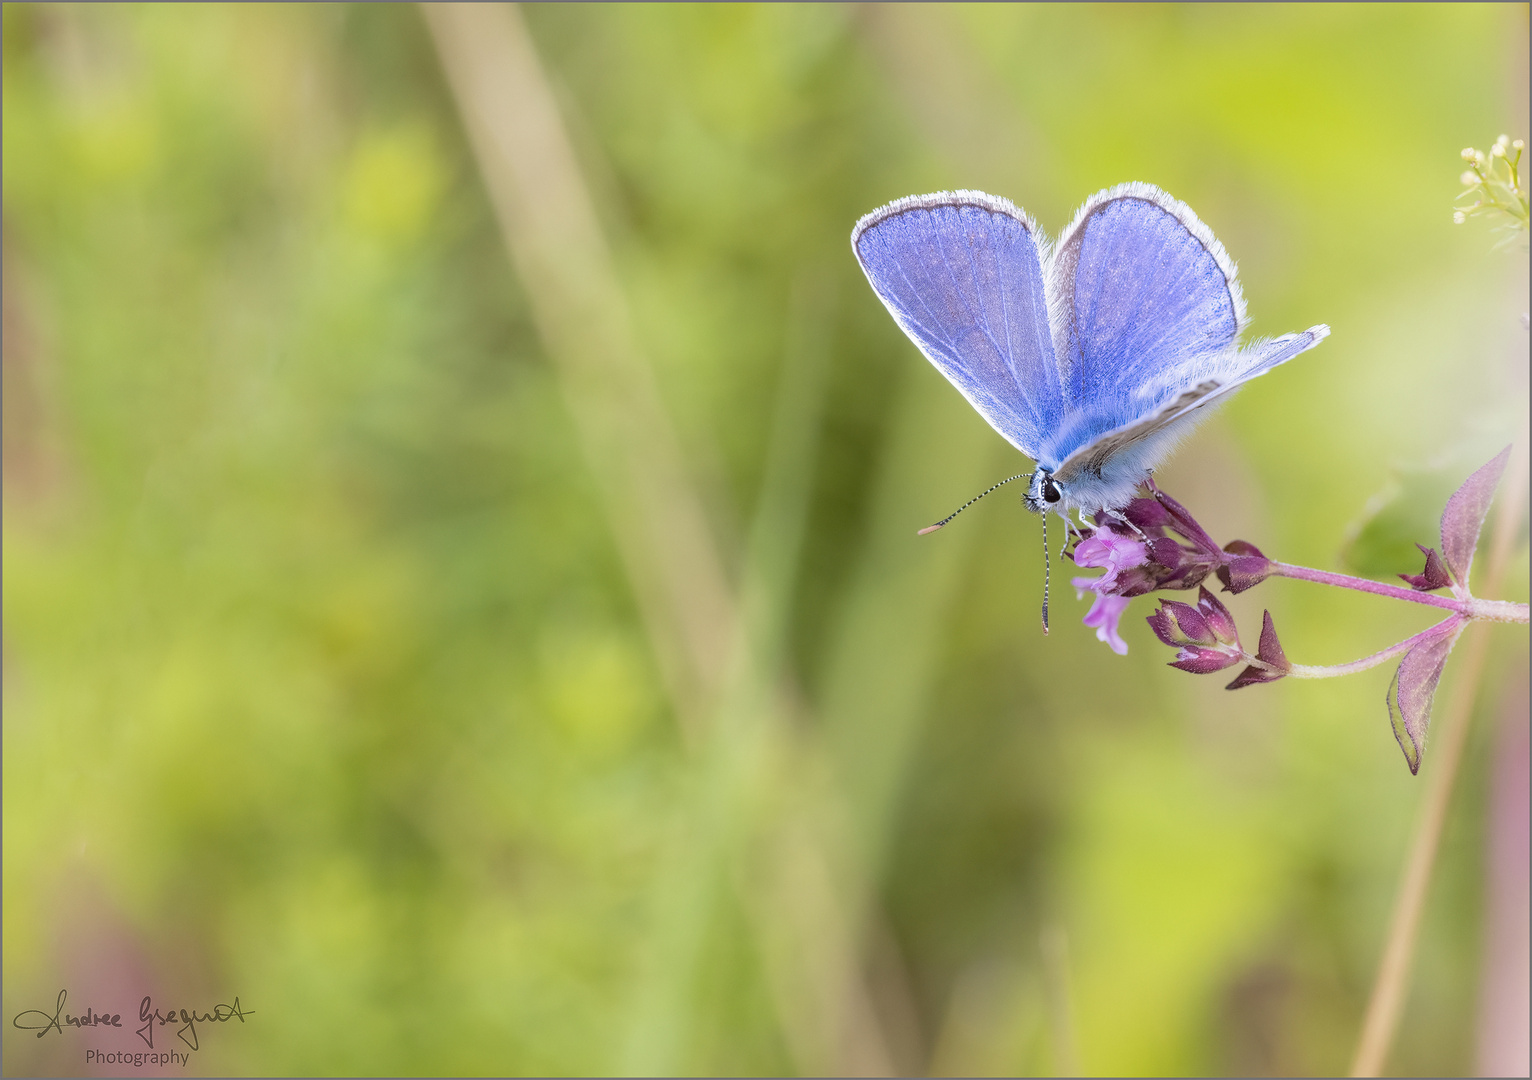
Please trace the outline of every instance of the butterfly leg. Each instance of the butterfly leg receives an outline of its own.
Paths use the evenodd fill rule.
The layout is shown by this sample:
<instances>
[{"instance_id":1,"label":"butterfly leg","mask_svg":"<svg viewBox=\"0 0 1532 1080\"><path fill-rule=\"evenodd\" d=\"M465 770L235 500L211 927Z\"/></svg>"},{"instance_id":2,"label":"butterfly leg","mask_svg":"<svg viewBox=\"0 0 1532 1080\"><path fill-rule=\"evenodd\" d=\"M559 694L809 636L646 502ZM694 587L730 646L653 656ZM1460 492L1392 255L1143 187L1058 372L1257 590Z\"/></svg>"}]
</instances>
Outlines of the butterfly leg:
<instances>
[{"instance_id":1,"label":"butterfly leg","mask_svg":"<svg viewBox=\"0 0 1532 1080\"><path fill-rule=\"evenodd\" d=\"M1120 522L1126 526L1141 541L1148 541L1146 535L1135 525L1119 510L1105 510L1104 513L1110 518Z\"/></svg>"}]
</instances>

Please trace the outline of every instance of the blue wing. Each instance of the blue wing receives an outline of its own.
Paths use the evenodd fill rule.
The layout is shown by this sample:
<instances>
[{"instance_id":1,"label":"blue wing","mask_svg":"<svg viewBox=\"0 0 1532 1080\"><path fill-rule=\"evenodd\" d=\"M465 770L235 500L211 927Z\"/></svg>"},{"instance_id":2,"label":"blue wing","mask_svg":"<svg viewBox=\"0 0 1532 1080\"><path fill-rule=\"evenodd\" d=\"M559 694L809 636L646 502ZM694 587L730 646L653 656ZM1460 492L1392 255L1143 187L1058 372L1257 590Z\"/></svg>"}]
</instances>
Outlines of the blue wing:
<instances>
[{"instance_id":1,"label":"blue wing","mask_svg":"<svg viewBox=\"0 0 1532 1080\"><path fill-rule=\"evenodd\" d=\"M1040 448L1044 467L1055 468L1070 454L1106 434L1157 413L1212 373L1224 385L1244 364L1229 372L1226 365L1246 319L1232 259L1190 209L1151 184L1133 183L1104 191L1088 200L1062 238L1050 266L1049 287L1053 340L1059 345L1060 378L1068 416Z\"/></svg>"},{"instance_id":2,"label":"blue wing","mask_svg":"<svg viewBox=\"0 0 1532 1080\"><path fill-rule=\"evenodd\" d=\"M1103 433L1070 453L1053 471L1057 481L1070 487L1074 503L1089 507L1121 505L1178 440L1188 434L1208 406L1218 403L1246 382L1312 348L1329 335L1329 327L1321 324L1299 333L1257 343L1237 352L1227 351L1194 366L1201 373L1193 383L1184 384L1155 409L1118 428Z\"/></svg>"},{"instance_id":3,"label":"blue wing","mask_svg":"<svg viewBox=\"0 0 1532 1080\"><path fill-rule=\"evenodd\" d=\"M852 248L874 289L909 338L1001 435L1034 460L1044 437L1057 428L1063 412L1063 399L1050 331L1042 268L1047 258L1047 241L1028 217L1007 200L969 190L903 198L863 217L852 233Z\"/></svg>"}]
</instances>

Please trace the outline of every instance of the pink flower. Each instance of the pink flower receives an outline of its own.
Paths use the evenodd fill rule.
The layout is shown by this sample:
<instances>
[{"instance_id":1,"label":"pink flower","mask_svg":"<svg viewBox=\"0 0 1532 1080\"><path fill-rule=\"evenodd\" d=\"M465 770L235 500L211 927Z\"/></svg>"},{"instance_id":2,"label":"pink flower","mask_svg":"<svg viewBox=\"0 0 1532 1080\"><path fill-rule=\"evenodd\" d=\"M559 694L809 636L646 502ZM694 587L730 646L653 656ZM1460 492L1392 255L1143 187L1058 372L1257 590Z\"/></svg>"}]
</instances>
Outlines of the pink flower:
<instances>
[{"instance_id":1,"label":"pink flower","mask_svg":"<svg viewBox=\"0 0 1532 1080\"><path fill-rule=\"evenodd\" d=\"M1108 572L1096 579L1073 579L1077 588L1093 590L1099 594L1113 584L1121 571L1142 565L1147 561L1148 553L1144 543L1125 534L1102 527L1093 532L1091 536L1077 544L1072 557L1076 565L1087 568L1106 567Z\"/></svg>"},{"instance_id":2,"label":"pink flower","mask_svg":"<svg viewBox=\"0 0 1532 1080\"><path fill-rule=\"evenodd\" d=\"M1107 572L1098 578L1073 578L1072 582L1082 598L1085 590L1096 593L1091 609L1083 620L1085 626L1096 628L1098 638L1119 655L1125 655L1128 647L1119 634L1119 622L1129 602L1128 598L1107 593L1122 571L1142 565L1149 555L1144 544L1127 535L1103 527L1076 545L1073 555L1076 564L1087 568L1104 567Z\"/></svg>"},{"instance_id":3,"label":"pink flower","mask_svg":"<svg viewBox=\"0 0 1532 1080\"><path fill-rule=\"evenodd\" d=\"M1117 655L1125 655L1129 649L1121 637L1118 628L1120 620L1130 602L1129 598L1116 596L1102 595L1098 593L1095 597L1091 609L1083 620L1085 626L1095 628L1097 638L1108 645Z\"/></svg>"}]
</instances>

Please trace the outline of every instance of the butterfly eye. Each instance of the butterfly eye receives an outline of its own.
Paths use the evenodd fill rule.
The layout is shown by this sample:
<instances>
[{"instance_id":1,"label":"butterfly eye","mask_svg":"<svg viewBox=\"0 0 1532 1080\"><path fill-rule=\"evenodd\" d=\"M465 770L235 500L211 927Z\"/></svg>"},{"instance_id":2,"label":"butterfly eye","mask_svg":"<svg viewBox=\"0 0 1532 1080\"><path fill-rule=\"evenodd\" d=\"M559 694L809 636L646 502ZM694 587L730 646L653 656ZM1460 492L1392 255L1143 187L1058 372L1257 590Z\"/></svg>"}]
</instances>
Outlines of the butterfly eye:
<instances>
[{"instance_id":1,"label":"butterfly eye","mask_svg":"<svg viewBox=\"0 0 1532 1080\"><path fill-rule=\"evenodd\" d=\"M1062 495L1061 490L1057 484L1051 477L1044 481L1042 488L1042 494L1045 501L1051 504L1056 503L1061 499Z\"/></svg>"}]
</instances>

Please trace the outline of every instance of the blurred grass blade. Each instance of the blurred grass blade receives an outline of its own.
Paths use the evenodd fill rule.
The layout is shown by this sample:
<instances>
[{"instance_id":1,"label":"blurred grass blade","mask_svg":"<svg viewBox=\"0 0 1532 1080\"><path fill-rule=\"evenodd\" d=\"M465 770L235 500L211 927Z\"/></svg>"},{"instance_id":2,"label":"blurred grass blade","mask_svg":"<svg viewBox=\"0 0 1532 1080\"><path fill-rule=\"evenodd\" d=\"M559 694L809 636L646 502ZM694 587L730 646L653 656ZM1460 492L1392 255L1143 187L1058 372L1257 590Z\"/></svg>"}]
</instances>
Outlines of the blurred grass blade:
<instances>
[{"instance_id":1,"label":"blurred grass blade","mask_svg":"<svg viewBox=\"0 0 1532 1080\"><path fill-rule=\"evenodd\" d=\"M733 597L648 364L632 337L626 305L581 174L529 37L515 7L448 4L423 6L514 262L530 296L538 329L556 365L591 468L602 484L608 513L680 716L703 755L698 759L676 846L657 872L653 937L624 1065L632 1072L673 1072L684 1062L692 1010L689 994L727 866L749 842L752 798L780 756L781 719L773 699L786 622L781 598L789 595L801 535L822 394L821 356L801 345L785 367L773 447L745 577L755 635L739 635ZM789 904L786 929L794 945L774 952L811 966L832 955L833 979L807 979L822 1015L836 1015L846 999L857 1017L871 1014L856 991L854 956L832 895L819 888L796 922ZM778 872L826 857L792 832ZM863 1022L857 1066L888 1070L875 1033ZM839 1054L800 1061L806 1071L822 1071ZM802 951L803 938L819 938L813 954Z\"/></svg>"},{"instance_id":2,"label":"blurred grass blade","mask_svg":"<svg viewBox=\"0 0 1532 1080\"><path fill-rule=\"evenodd\" d=\"M1069 972L1068 938L1063 926L1057 923L1049 923L1039 935L1054 1076L1081 1076L1072 1005Z\"/></svg>"},{"instance_id":3,"label":"blurred grass blade","mask_svg":"<svg viewBox=\"0 0 1532 1080\"><path fill-rule=\"evenodd\" d=\"M793 714L805 711L788 681L789 624L821 430L830 337L838 298L834 276L824 267L813 267L794 278L788 324L788 343L781 370L764 475L750 532L741 602L755 672L761 677L761 718L771 726L768 803L761 812L761 831L738 874L740 892L750 906L771 992L795 1063L802 1074L892 1075L898 1071L867 991L857 929L867 890L845 853L845 809L814 725Z\"/></svg>"},{"instance_id":4,"label":"blurred grass blade","mask_svg":"<svg viewBox=\"0 0 1532 1080\"><path fill-rule=\"evenodd\" d=\"M787 619L805 528L815 460L819 446L831 325L837 300L835 278L822 267L800 273L793 284L788 325L789 339L779 379L766 464L748 541L742 596L746 620L759 659L772 671L777 667L788 635Z\"/></svg>"},{"instance_id":5,"label":"blurred grass blade","mask_svg":"<svg viewBox=\"0 0 1532 1080\"><path fill-rule=\"evenodd\" d=\"M531 299L535 324L557 369L589 466L603 489L606 512L683 724L695 739L729 652L734 606L724 570L648 362L634 338L626 302L584 180L534 48L514 5L422 4L518 276Z\"/></svg>"}]
</instances>

